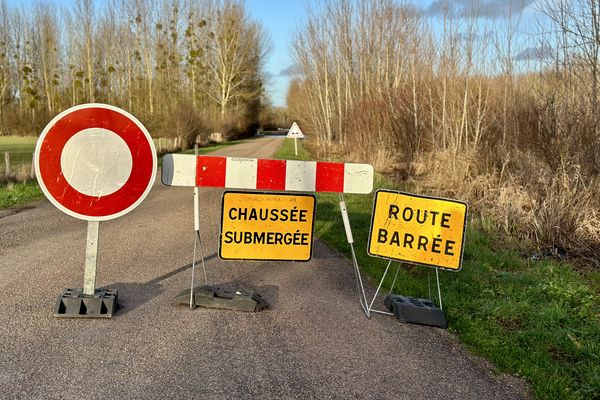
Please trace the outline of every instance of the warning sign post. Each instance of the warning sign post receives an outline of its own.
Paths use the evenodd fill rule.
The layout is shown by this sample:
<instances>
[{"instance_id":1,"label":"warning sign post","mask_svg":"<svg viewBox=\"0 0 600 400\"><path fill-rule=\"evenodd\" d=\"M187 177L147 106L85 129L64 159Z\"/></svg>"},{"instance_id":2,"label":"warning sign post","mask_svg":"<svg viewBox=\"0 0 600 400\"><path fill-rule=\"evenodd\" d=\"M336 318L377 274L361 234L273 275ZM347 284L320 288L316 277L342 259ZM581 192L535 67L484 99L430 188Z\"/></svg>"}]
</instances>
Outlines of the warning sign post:
<instances>
[{"instance_id":1,"label":"warning sign post","mask_svg":"<svg viewBox=\"0 0 600 400\"><path fill-rule=\"evenodd\" d=\"M309 195L238 192L229 191L224 193L223 197L219 254L220 258L227 260L239 259L269 261L307 261L311 259L313 243L313 231L316 199L314 195Z\"/></svg>"},{"instance_id":2,"label":"warning sign post","mask_svg":"<svg viewBox=\"0 0 600 400\"><path fill-rule=\"evenodd\" d=\"M297 146L297 139L304 139L304 135L303 133L296 122L293 122L293 123L287 134L287 138L294 138L295 153L296 157L298 155Z\"/></svg>"},{"instance_id":3,"label":"warning sign post","mask_svg":"<svg viewBox=\"0 0 600 400\"><path fill-rule=\"evenodd\" d=\"M391 315L404 322L447 328L447 324L443 310L442 299L438 272L440 268L458 272L461 268L466 226L467 204L459 201L411 194L397 191L385 190L378 190L375 195L370 233L368 243L368 253L373 256L385 258L389 261L374 296L368 307L368 311ZM374 310L373 305L393 261L405 262L420 265L435 267L439 308L430 300L392 294L399 273L400 263L396 266L396 272L389 292L384 301L388 311Z\"/></svg>"}]
</instances>

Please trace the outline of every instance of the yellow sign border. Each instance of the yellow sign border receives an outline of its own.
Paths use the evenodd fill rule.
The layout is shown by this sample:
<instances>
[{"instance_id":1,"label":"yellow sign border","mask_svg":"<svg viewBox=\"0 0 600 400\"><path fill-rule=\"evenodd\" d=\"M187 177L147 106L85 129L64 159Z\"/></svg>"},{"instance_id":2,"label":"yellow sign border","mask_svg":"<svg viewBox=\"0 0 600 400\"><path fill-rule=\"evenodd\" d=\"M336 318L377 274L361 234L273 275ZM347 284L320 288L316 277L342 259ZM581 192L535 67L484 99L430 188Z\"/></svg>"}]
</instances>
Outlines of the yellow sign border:
<instances>
[{"instance_id":1,"label":"yellow sign border","mask_svg":"<svg viewBox=\"0 0 600 400\"><path fill-rule=\"evenodd\" d=\"M369 256L390 260L398 261L413 265L437 268L454 272L459 272L462 268L463 257L466 238L466 232L468 209L468 204L462 201L433 196L421 195L400 191L387 189L378 189L375 193L373 201L371 222L367 246L367 252ZM378 196L380 192L399 194L412 197L445 201L461 204L465 206L465 212L463 226L461 252L459 260L459 265L457 269L444 267L432 264L422 263L398 258L388 257L371 253L371 248L373 227Z\"/></svg>"},{"instance_id":2,"label":"yellow sign border","mask_svg":"<svg viewBox=\"0 0 600 400\"><path fill-rule=\"evenodd\" d=\"M317 203L315 194L299 193L277 192L267 192L228 190L223 193L221 204L221 218L219 230L219 244L218 255L220 259L225 261L232 260L260 261L281 262L309 262L312 258L314 246L314 227L316 216L316 207ZM301 260L297 259L275 259L243 258L222 258L222 245L224 209L225 196L230 193L235 194L264 195L275 196L302 197L311 197L313 200L313 208L311 228L311 234L309 258Z\"/></svg>"}]
</instances>

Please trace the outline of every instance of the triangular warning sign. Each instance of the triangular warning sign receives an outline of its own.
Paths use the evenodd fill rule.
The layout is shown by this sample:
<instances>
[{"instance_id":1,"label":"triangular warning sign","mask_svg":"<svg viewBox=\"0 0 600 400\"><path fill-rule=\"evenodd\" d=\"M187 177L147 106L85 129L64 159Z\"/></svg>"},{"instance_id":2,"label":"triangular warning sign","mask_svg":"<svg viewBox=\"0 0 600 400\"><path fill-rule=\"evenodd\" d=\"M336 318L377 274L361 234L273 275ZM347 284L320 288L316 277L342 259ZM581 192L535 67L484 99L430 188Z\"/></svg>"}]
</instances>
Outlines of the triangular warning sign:
<instances>
[{"instance_id":1,"label":"triangular warning sign","mask_svg":"<svg viewBox=\"0 0 600 400\"><path fill-rule=\"evenodd\" d=\"M304 136L302 132L296 122L293 122L293 123L287 134L287 138L304 138Z\"/></svg>"}]
</instances>

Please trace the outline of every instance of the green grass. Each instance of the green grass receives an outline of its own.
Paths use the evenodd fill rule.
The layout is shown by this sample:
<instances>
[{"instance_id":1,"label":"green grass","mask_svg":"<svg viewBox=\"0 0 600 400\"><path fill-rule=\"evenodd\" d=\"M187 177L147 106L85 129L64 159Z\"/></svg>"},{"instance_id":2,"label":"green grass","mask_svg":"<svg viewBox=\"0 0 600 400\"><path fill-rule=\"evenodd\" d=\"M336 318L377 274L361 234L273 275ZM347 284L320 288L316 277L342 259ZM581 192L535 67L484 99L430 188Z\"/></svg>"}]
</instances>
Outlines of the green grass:
<instances>
[{"instance_id":1,"label":"green grass","mask_svg":"<svg viewBox=\"0 0 600 400\"><path fill-rule=\"evenodd\" d=\"M463 266L460 272L440 271L443 304L449 326L472 351L489 359L499 371L511 373L526 379L536 399L600 399L600 273L580 274L569 264L546 260L537 261L526 258L512 251L502 249L502 245L476 223L467 229ZM378 284L388 260L369 257L366 252L372 208L373 195L347 195L345 199L349 210L358 262L372 283ZM330 245L349 256L351 251L346 241L338 205L338 196L333 194L318 194L315 233ZM417 297L430 297L428 279L431 283L432 298L436 301L435 278L431 268L403 265L394 292ZM287 139L277 154L277 158L294 159L293 141ZM395 185L378 176L374 188L399 189ZM311 159L309 153L299 148L299 159ZM393 274L388 274L384 287L389 288Z\"/></svg>"},{"instance_id":2,"label":"green grass","mask_svg":"<svg viewBox=\"0 0 600 400\"><path fill-rule=\"evenodd\" d=\"M11 160L11 169L14 173L19 170L23 166L30 167L32 159L32 155L35 149L37 137L2 136L0 136L0 174L4 174L5 169L4 164L4 153L9 151Z\"/></svg>"},{"instance_id":3,"label":"green grass","mask_svg":"<svg viewBox=\"0 0 600 400\"><path fill-rule=\"evenodd\" d=\"M26 183L20 183L0 185L0 209L12 208L15 207L22 206L33 201L42 199L44 196L36 181L31 181Z\"/></svg>"},{"instance_id":4,"label":"green grass","mask_svg":"<svg viewBox=\"0 0 600 400\"><path fill-rule=\"evenodd\" d=\"M294 139L285 139L282 145L274 157L279 159L296 160L308 160L313 158L308 151L302 146L302 140L298 140L298 156L295 155Z\"/></svg>"}]
</instances>

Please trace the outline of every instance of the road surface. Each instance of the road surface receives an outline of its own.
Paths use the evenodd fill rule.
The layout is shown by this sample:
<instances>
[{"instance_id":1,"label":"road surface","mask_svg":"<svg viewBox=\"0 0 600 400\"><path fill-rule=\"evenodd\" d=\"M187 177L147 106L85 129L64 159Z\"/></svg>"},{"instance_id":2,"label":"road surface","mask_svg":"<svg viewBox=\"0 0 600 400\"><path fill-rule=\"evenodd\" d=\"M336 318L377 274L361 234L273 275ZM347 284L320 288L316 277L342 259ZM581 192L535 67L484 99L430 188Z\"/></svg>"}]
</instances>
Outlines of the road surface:
<instances>
[{"instance_id":1,"label":"road surface","mask_svg":"<svg viewBox=\"0 0 600 400\"><path fill-rule=\"evenodd\" d=\"M449 333L438 329L400 323L391 317L375 315L370 321L362 314L354 289L354 276L350 262L316 240L313 258L309 263L220 261L217 256L221 190L201 189L202 233L210 282L235 284L257 290L272 304L272 308L256 314L212 309L176 307L172 302L177 293L189 287L193 241L192 188L163 187L158 181L148 197L137 209L122 218L101 223L97 286L118 289L122 308L110 319L64 319L52 317L56 296L66 287L82 287L86 223L63 214L46 201L30 209L0 217L0 398L47 399L259 399L522 399L526 389L517 379L495 375L486 364L468 354ZM269 158L281 143L281 138L263 138L223 149L216 154Z\"/></svg>"}]
</instances>

